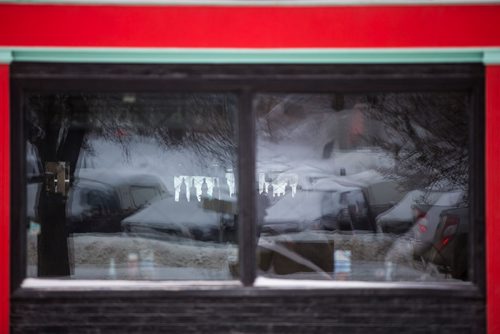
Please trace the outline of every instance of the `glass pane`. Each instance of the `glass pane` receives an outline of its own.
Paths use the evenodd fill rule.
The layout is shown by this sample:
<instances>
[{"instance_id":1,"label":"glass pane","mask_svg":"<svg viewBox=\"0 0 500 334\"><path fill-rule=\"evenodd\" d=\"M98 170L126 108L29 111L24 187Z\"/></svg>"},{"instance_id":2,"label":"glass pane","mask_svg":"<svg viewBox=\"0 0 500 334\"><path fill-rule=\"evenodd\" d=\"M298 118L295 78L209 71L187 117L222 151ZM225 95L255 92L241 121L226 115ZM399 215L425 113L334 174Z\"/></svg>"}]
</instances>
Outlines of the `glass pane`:
<instances>
[{"instance_id":1,"label":"glass pane","mask_svg":"<svg viewBox=\"0 0 500 334\"><path fill-rule=\"evenodd\" d=\"M277 278L378 281L432 281L468 279L468 233L469 229L468 188L469 173L467 95L463 93L414 93L345 94L260 94L254 100L257 117L257 166L259 222L258 267L261 276Z\"/></svg>"},{"instance_id":2,"label":"glass pane","mask_svg":"<svg viewBox=\"0 0 500 334\"><path fill-rule=\"evenodd\" d=\"M25 99L26 132L28 250L28 277L59 277L77 279L232 279L236 274L237 245L236 240L237 227L236 138L237 97L230 94L166 94L152 93L62 94L31 94Z\"/></svg>"}]
</instances>

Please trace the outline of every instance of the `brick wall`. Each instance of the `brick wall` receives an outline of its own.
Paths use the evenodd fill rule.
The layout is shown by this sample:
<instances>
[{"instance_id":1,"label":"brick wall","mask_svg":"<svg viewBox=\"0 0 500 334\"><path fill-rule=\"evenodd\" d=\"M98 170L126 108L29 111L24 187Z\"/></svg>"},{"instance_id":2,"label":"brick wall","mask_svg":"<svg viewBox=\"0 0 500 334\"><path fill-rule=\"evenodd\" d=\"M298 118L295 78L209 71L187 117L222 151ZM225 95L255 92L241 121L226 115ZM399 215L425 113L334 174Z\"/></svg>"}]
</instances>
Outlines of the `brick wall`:
<instances>
[{"instance_id":1,"label":"brick wall","mask_svg":"<svg viewBox=\"0 0 500 334\"><path fill-rule=\"evenodd\" d=\"M12 301L11 334L24 333L183 333L346 333L485 333L485 305L483 299L472 296L455 296L451 293L418 294L398 295L374 292L367 290L354 293L316 293L312 296L293 292L266 293L248 292L254 289L224 295L214 292L200 295L168 292L130 292L108 293L99 292L27 293L15 296Z\"/></svg>"}]
</instances>

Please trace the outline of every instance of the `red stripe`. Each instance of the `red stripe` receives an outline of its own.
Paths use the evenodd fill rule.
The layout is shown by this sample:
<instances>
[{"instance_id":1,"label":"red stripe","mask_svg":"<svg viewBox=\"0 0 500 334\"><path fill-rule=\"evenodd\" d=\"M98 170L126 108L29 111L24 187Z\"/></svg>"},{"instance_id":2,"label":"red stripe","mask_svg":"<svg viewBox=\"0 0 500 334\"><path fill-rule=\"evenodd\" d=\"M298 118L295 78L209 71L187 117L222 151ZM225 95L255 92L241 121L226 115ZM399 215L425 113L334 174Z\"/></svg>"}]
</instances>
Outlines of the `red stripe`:
<instances>
[{"instance_id":1,"label":"red stripe","mask_svg":"<svg viewBox=\"0 0 500 334\"><path fill-rule=\"evenodd\" d=\"M10 147L9 130L10 126L9 119L9 65L0 65L0 333L9 333L9 275L10 251L9 238L10 234L9 229L10 221L9 217L10 203L10 181L9 183L10 161L9 155Z\"/></svg>"},{"instance_id":2,"label":"red stripe","mask_svg":"<svg viewBox=\"0 0 500 334\"><path fill-rule=\"evenodd\" d=\"M0 5L0 45L17 46L156 47L225 47L244 48L325 47L435 47L500 46L500 6L493 5L455 6L420 6L272 7L211 7L167 6L108 6L14 5Z\"/></svg>"},{"instance_id":3,"label":"red stripe","mask_svg":"<svg viewBox=\"0 0 500 334\"><path fill-rule=\"evenodd\" d=\"M486 198L486 243L487 257L486 261L487 267L487 322L489 334L500 333L500 261L498 255L500 252L500 212L499 208L500 198L500 142L499 138L500 118L500 66L488 66L486 73Z\"/></svg>"}]
</instances>

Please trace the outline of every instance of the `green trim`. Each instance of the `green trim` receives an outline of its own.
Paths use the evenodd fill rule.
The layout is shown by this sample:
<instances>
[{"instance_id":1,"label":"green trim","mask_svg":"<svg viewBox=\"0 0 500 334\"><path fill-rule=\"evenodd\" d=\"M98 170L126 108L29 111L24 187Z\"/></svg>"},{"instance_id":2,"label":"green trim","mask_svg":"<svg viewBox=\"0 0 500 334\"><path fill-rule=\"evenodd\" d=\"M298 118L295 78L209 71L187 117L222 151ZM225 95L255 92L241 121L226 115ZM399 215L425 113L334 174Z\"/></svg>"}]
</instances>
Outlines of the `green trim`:
<instances>
[{"instance_id":1,"label":"green trim","mask_svg":"<svg viewBox=\"0 0 500 334\"><path fill-rule=\"evenodd\" d=\"M500 65L500 50L498 49L494 49L496 50L488 50L484 52L483 61L484 64L487 65Z\"/></svg>"},{"instance_id":2,"label":"green trim","mask_svg":"<svg viewBox=\"0 0 500 334\"><path fill-rule=\"evenodd\" d=\"M0 64L9 64L11 63L13 59L12 52L9 50L4 50L0 48Z\"/></svg>"},{"instance_id":3,"label":"green trim","mask_svg":"<svg viewBox=\"0 0 500 334\"><path fill-rule=\"evenodd\" d=\"M378 48L328 49L238 49L177 48L54 48L32 47L14 47L0 48L0 61L10 62L10 60L18 62L60 62L93 63L185 63L240 64L244 63L253 64L279 64L376 64L433 63L471 63L500 64L500 48Z\"/></svg>"}]
</instances>

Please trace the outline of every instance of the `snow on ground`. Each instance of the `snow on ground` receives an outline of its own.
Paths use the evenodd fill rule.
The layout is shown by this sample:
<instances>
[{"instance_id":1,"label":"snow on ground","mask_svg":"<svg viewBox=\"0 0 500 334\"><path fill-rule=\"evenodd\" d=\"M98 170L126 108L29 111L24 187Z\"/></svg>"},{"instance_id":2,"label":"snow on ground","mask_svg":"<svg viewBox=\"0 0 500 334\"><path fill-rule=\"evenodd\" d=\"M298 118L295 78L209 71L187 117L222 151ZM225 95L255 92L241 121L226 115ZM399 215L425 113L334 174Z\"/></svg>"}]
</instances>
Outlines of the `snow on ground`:
<instances>
[{"instance_id":1,"label":"snow on ground","mask_svg":"<svg viewBox=\"0 0 500 334\"><path fill-rule=\"evenodd\" d=\"M76 235L69 239L70 256L73 273L72 278L89 279L145 279L234 279L233 271L237 261L237 245L208 243L189 241L180 242L102 234L100 235ZM335 250L350 250L352 255L352 271L349 279L365 281L387 280L388 263L390 263L391 280L416 281L428 281L448 279L445 275L439 273L434 266L413 259L412 240L386 235L369 233L345 234L314 231L274 236L261 236L259 244L287 241L289 242L298 241L333 242ZM142 270L141 255L151 251L154 255L154 260L147 269L147 275L140 273L135 276L130 276L130 268L129 255L133 253L139 257L136 270ZM28 277L36 277L36 238L32 234L28 239ZM304 273L282 277L324 279L316 273ZM272 273L261 273L262 275L274 277ZM112 273L110 263L112 258L114 262Z\"/></svg>"},{"instance_id":2,"label":"snow on ground","mask_svg":"<svg viewBox=\"0 0 500 334\"><path fill-rule=\"evenodd\" d=\"M322 208L322 199L325 195L321 192L308 192L300 191L295 194L296 197L286 196L274 205L267 209L267 215L264 220L266 224L272 223L289 222L294 222L301 224L319 219L323 215Z\"/></svg>"},{"instance_id":3,"label":"snow on ground","mask_svg":"<svg viewBox=\"0 0 500 334\"><path fill-rule=\"evenodd\" d=\"M288 242L305 241L323 243L327 242L334 245L334 250L346 250L351 251L351 272L342 278L348 280L371 281L391 280L398 281L438 281L451 279L447 275L440 273L434 265L413 258L413 248L416 241L405 237L399 238L393 235L368 233L344 234L334 232L326 233L314 231L286 235L261 237L260 243L263 247L267 243L279 242L281 244ZM325 279L321 273L295 273L282 276L282 278L297 279ZM272 271L260 273L267 277L281 277ZM331 279L338 279L333 274Z\"/></svg>"},{"instance_id":4,"label":"snow on ground","mask_svg":"<svg viewBox=\"0 0 500 334\"><path fill-rule=\"evenodd\" d=\"M188 241L180 242L166 241L136 237L126 237L120 234L113 235L105 234L81 234L68 238L70 253L70 261L73 268L93 268L104 270L103 274L107 276L112 258L117 269L129 266L129 254L136 254L140 263L142 254L153 254L153 266L159 268L194 268L212 270L224 272L228 272L228 261L234 261L237 257L237 249L235 245ZM28 265L36 267L37 257L36 236L31 234L28 238ZM191 277L194 279L199 277Z\"/></svg>"}]
</instances>

